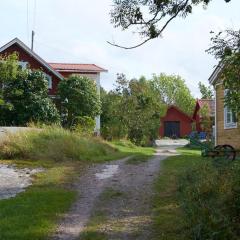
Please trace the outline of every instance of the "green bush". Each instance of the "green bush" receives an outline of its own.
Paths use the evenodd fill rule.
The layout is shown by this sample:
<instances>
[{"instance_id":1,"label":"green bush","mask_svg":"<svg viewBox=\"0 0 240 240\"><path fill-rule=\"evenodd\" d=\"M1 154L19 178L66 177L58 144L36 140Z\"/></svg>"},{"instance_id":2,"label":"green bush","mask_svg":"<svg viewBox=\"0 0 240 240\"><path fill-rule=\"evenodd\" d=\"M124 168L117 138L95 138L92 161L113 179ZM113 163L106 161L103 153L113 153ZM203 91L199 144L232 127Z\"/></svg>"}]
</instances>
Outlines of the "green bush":
<instances>
[{"instance_id":1,"label":"green bush","mask_svg":"<svg viewBox=\"0 0 240 240\"><path fill-rule=\"evenodd\" d=\"M86 116L82 116L84 117L77 117L75 120L73 125L71 129L80 134L83 136L92 136L94 132L95 124L95 120L93 118Z\"/></svg>"},{"instance_id":2,"label":"green bush","mask_svg":"<svg viewBox=\"0 0 240 240\"><path fill-rule=\"evenodd\" d=\"M45 75L42 71L38 70L31 71L28 69L20 69L18 62L18 57L16 54L12 54L12 55L0 57L0 85L4 84L4 88L0 88L0 124L10 126L26 126L28 122L32 121L35 122L39 122L47 124L60 123L60 118L59 114L55 105L48 95L48 87L47 80Z\"/></svg>"},{"instance_id":3,"label":"green bush","mask_svg":"<svg viewBox=\"0 0 240 240\"><path fill-rule=\"evenodd\" d=\"M118 74L117 81L117 85L116 89L111 91L108 93L103 90L101 95L102 107L101 123L102 127L102 133L104 138L111 140L124 138L128 138L130 141L139 146L151 146L154 139L158 138L159 122L160 117L164 115L166 111L166 105L162 102L156 89L154 89L152 82L144 77L137 79L127 80L125 74Z\"/></svg>"},{"instance_id":4,"label":"green bush","mask_svg":"<svg viewBox=\"0 0 240 240\"><path fill-rule=\"evenodd\" d=\"M107 160L113 158L113 156L118 155L118 150L112 146L102 140L98 138L88 137L84 137L77 133L68 131L61 128L53 127L48 127L38 130L28 131L17 133L19 134L9 135L8 139L0 145L0 149L1 157L5 159L14 159L18 158L21 159L42 160L40 159L47 160L61 161L68 160L74 160L85 161L83 160L98 161Z\"/></svg>"},{"instance_id":5,"label":"green bush","mask_svg":"<svg viewBox=\"0 0 240 240\"><path fill-rule=\"evenodd\" d=\"M101 111L101 104L99 96L97 92L97 87L95 82L91 79L85 76L71 75L69 78L65 79L59 83L58 88L58 92L60 99L61 105L61 109L62 121L63 125L68 127L72 127L76 118L79 117L88 116L92 118L97 117L95 116L100 115Z\"/></svg>"},{"instance_id":6,"label":"green bush","mask_svg":"<svg viewBox=\"0 0 240 240\"><path fill-rule=\"evenodd\" d=\"M182 208L185 214L185 220L190 230L191 239L202 240L210 239L212 240L216 239L217 240L238 239L239 234L240 212L240 164L236 162L226 164L223 160L220 165L208 160L186 171L179 179L179 196Z\"/></svg>"}]
</instances>

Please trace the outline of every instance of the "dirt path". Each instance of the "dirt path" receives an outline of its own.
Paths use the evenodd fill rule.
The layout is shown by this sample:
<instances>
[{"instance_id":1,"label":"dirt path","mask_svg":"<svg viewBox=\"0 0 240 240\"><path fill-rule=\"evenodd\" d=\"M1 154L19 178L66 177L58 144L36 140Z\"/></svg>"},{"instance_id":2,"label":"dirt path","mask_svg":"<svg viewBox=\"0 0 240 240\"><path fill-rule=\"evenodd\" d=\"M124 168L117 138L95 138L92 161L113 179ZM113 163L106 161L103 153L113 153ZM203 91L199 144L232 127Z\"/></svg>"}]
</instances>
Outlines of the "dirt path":
<instances>
[{"instance_id":1,"label":"dirt path","mask_svg":"<svg viewBox=\"0 0 240 240\"><path fill-rule=\"evenodd\" d=\"M89 223L97 212L101 211L104 217L97 229L100 233L104 233L108 239L114 240L121 239L149 239L151 220L151 200L153 196L153 182L159 171L161 161L167 157L176 154L174 147L168 147L159 149L156 155L146 162L135 164L129 164L127 158L109 163L95 166L90 168L86 171L85 175L81 177L76 185L79 195L77 200L70 210L64 217L59 225L57 232L53 238L55 240L66 240L83 239L80 234L88 228Z\"/></svg>"}]
</instances>

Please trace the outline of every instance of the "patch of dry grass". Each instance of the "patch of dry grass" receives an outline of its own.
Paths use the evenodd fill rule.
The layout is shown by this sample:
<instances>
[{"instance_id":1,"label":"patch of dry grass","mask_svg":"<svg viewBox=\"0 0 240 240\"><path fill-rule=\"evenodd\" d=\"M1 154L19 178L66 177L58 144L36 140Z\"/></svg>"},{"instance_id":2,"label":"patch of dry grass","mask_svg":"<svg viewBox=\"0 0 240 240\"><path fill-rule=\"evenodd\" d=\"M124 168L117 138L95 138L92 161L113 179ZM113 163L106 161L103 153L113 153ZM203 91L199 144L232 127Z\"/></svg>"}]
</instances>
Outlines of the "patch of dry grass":
<instances>
[{"instance_id":1,"label":"patch of dry grass","mask_svg":"<svg viewBox=\"0 0 240 240\"><path fill-rule=\"evenodd\" d=\"M11 159L48 160L52 160L58 162L69 160L84 161L100 162L114 159L128 155L127 153L123 153L113 146L99 138L89 137L84 137L74 132L71 132L62 128L52 127L48 127L38 131L39 130L26 131L8 135L8 138L0 145L1 159Z\"/></svg>"}]
</instances>

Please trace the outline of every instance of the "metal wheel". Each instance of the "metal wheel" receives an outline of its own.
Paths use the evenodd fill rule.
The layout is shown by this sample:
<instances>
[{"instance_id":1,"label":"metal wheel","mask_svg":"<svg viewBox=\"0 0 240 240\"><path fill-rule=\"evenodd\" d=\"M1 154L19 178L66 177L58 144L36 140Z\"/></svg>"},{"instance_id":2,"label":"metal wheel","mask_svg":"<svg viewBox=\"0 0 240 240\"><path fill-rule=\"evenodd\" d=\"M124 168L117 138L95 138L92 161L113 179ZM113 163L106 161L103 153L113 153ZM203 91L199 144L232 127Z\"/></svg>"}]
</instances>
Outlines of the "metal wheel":
<instances>
[{"instance_id":1,"label":"metal wheel","mask_svg":"<svg viewBox=\"0 0 240 240\"><path fill-rule=\"evenodd\" d=\"M224 152L224 155L225 159L233 161L234 159L235 161L236 155L236 150L230 145L223 145L222 148Z\"/></svg>"},{"instance_id":2,"label":"metal wheel","mask_svg":"<svg viewBox=\"0 0 240 240\"><path fill-rule=\"evenodd\" d=\"M221 154L222 149L223 151L223 145L218 145L214 147L214 153L215 153L212 157L212 158L219 157Z\"/></svg>"}]
</instances>

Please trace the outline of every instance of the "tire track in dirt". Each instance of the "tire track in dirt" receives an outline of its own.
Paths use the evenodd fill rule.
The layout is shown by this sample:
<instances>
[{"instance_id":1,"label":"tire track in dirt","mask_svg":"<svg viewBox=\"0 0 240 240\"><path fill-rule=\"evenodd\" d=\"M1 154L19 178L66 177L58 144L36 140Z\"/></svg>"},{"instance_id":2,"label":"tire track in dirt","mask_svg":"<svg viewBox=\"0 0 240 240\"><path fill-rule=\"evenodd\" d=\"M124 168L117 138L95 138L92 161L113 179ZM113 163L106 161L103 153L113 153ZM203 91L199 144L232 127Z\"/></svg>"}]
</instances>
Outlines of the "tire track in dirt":
<instances>
[{"instance_id":1,"label":"tire track in dirt","mask_svg":"<svg viewBox=\"0 0 240 240\"><path fill-rule=\"evenodd\" d=\"M72 206L69 212L64 215L58 226L57 230L52 239L57 240L69 240L76 239L82 231L84 227L87 223L91 214L91 210L93 209L95 201L101 193L108 185L111 180L112 175L110 175L103 179L99 179L95 174L101 174L105 172L109 165L113 166L112 165L120 167L130 158L123 158L125 159L118 160L111 163L101 164L89 167L86 171L84 175L80 177L73 187L78 191L78 196L76 202ZM118 173L114 172L113 175Z\"/></svg>"},{"instance_id":2,"label":"tire track in dirt","mask_svg":"<svg viewBox=\"0 0 240 240\"><path fill-rule=\"evenodd\" d=\"M153 182L159 172L161 161L169 156L176 155L175 148L169 146L165 149L159 149L154 157L145 162L134 164L127 164L128 158L123 159L104 164L97 165L90 167L82 177L80 177L75 186L79 194L77 200L73 205L68 213L67 212L59 224L55 234L52 239L57 240L68 240L81 239L81 233L84 232L89 221L96 211L101 210L105 212L108 220L100 227L99 231L107 236L107 239L115 240L120 239L124 239L128 240L135 239L143 240L148 238L151 231L151 200L154 195L153 186ZM105 190L110 188L118 192L123 193L121 197L110 199L110 201L103 201L100 196Z\"/></svg>"}]
</instances>

